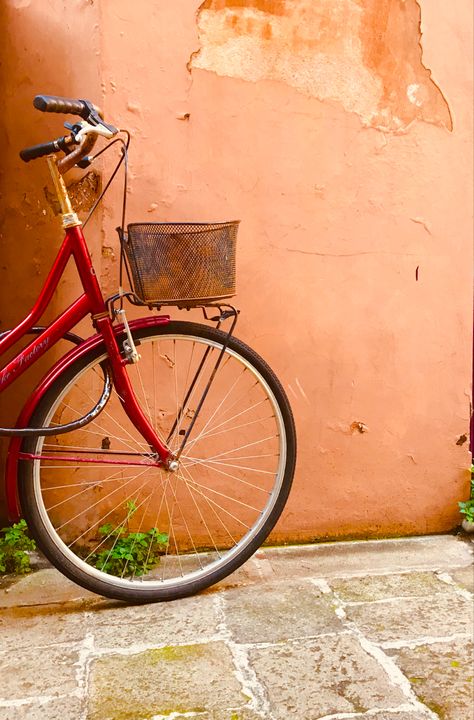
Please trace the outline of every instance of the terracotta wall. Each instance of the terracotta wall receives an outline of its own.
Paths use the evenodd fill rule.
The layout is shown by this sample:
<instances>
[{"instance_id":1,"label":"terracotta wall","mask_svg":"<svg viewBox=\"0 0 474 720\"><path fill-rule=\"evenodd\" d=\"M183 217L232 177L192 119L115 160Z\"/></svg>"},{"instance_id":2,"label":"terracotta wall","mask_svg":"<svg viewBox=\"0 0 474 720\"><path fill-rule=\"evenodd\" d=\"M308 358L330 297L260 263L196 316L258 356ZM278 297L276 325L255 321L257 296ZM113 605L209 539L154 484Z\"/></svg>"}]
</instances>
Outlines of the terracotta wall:
<instances>
[{"instance_id":1,"label":"terracotta wall","mask_svg":"<svg viewBox=\"0 0 474 720\"><path fill-rule=\"evenodd\" d=\"M52 139L62 134L62 121L72 118L38 113L33 109L32 100L36 93L45 92L50 94L101 97L100 77L99 12L94 3L53 0L5 0L0 3L0 27L2 31L2 43L0 49L0 89L2 98L0 128L0 333L20 321L32 307L61 242L63 231L50 203L52 188L46 164L40 161L23 164L18 155L20 148ZM20 380L0 395L0 426L11 426L31 388L40 378L57 352L63 352L70 347L65 345L52 351ZM77 296L76 274L69 267L45 320L52 319ZM96 262L100 260L99 222L90 233L92 251ZM0 438L0 477L3 478L3 467L8 440ZM5 516L2 485L0 489L0 518Z\"/></svg>"},{"instance_id":2,"label":"terracotta wall","mask_svg":"<svg viewBox=\"0 0 474 720\"><path fill-rule=\"evenodd\" d=\"M436 532L452 529L458 522L457 501L468 494L468 433L472 350L472 8L469 0L459 0L455 10L439 0L185 0L168 2L5 0L11 46L0 51L8 69L6 141L8 178L4 173L1 288L2 326L29 307L57 240L45 249L41 239L51 215L42 216L42 170L21 167L16 155L18 143L42 140L54 123L30 112L30 99L38 90L97 98L112 122L133 131L129 204L129 220L215 220L241 218L238 275L239 335L263 354L281 378L292 402L298 427L300 452L294 490L277 533L278 540ZM119 220L117 189L107 202L92 237L106 292L114 290L118 252L113 229ZM40 18L53 41L39 46L33 35ZM72 293L72 278L60 291L64 296ZM90 49L79 65L81 43ZM8 300L19 287L17 308ZM28 283L19 285L20 272L26 272ZM75 42L70 28L82 29ZM21 263L15 239L21 237Z\"/></svg>"}]
</instances>

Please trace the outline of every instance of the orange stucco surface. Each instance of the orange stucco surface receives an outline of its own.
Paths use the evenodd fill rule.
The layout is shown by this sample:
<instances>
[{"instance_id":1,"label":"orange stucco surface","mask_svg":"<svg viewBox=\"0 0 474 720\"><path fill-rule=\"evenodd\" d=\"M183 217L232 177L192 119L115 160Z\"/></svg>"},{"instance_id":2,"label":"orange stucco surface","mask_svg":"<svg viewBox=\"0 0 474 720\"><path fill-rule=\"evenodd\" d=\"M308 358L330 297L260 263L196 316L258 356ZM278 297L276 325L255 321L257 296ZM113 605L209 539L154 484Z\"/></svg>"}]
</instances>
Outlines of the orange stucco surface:
<instances>
[{"instance_id":1,"label":"orange stucco surface","mask_svg":"<svg viewBox=\"0 0 474 720\"><path fill-rule=\"evenodd\" d=\"M10 30L0 55L4 74L4 106L0 274L1 330L29 310L60 241L60 232L44 193L47 176L41 161L24 167L16 155L21 147L59 135L59 117L36 114L30 102L37 92L92 98L103 107L109 120L132 131L128 220L240 220L237 305L241 310L237 334L261 353L279 375L292 402L298 429L299 457L293 492L274 536L276 540L440 532L458 525L457 501L468 496L469 443L459 441L469 430L472 351L472 6L468 0L459 0L455 13L448 3L408 0L221 0L130 3L124 0L63 3L58 0L4 0L1 13ZM115 291L119 253L114 230L120 219L120 188L114 188L88 234L106 293ZM6 425L18 410L29 386L24 383L1 400L0 419ZM56 308L75 296L75 278L72 272L61 286Z\"/></svg>"}]
</instances>

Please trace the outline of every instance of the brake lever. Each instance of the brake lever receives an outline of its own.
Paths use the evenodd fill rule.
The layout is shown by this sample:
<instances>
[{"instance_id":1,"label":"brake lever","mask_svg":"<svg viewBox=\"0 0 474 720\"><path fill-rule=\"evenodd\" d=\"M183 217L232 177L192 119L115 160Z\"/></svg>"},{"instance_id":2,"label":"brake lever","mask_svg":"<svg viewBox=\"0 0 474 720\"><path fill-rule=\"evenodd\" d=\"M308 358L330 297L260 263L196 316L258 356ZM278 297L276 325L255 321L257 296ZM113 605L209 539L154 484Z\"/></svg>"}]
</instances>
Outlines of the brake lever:
<instances>
[{"instance_id":1,"label":"brake lever","mask_svg":"<svg viewBox=\"0 0 474 720\"><path fill-rule=\"evenodd\" d=\"M110 127L101 122L96 124L89 123L88 121L83 121L81 124L81 128L75 135L76 142L81 143L87 135L99 135L108 139L112 138L118 131L115 127L111 126Z\"/></svg>"},{"instance_id":2,"label":"brake lever","mask_svg":"<svg viewBox=\"0 0 474 720\"><path fill-rule=\"evenodd\" d=\"M111 124L105 122L101 116L100 112L97 107L87 100L82 100L82 101L89 111L89 115L86 121L87 122L94 126L102 125L114 135L120 131L116 127Z\"/></svg>"}]
</instances>

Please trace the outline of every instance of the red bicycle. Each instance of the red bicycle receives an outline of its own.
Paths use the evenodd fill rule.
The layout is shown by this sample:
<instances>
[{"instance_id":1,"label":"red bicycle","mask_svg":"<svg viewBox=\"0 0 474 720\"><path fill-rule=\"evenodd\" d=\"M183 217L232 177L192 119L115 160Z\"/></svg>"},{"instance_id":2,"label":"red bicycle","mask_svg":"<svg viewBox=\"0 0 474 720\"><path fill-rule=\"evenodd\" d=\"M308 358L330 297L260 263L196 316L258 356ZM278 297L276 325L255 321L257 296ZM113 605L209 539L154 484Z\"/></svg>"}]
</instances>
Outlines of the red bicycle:
<instances>
[{"instance_id":1,"label":"red bicycle","mask_svg":"<svg viewBox=\"0 0 474 720\"><path fill-rule=\"evenodd\" d=\"M124 205L120 236L122 249L119 293L104 300L77 215L74 211L62 175L74 166L86 167L101 153L90 155L98 136L109 141L103 150L120 141L122 150L118 165L126 162L128 143L118 129L105 122L99 110L89 101L42 95L34 98L34 106L42 111L77 115L79 119L62 138L20 151L24 161L46 156L61 210L65 238L33 310L16 327L0 335L1 355L29 332L36 336L0 370L0 391L4 390L61 338L73 343L72 349L53 366L32 393L13 428L0 428L1 435L11 435L6 472L8 506L12 518L23 514L40 549L63 574L84 587L107 597L139 603L184 597L219 581L245 562L266 539L280 515L287 500L295 468L296 440L293 418L286 395L271 369L253 350L232 335L238 312L224 301L235 293L235 244L238 223L136 223L124 228ZM69 259L73 257L84 292L48 326L36 326L48 305ZM162 306L201 307L208 324L171 320L168 315L156 314L128 322L124 311L127 302L159 310ZM84 340L70 331L89 314L96 333ZM121 288L124 268L132 290Z\"/></svg>"}]
</instances>

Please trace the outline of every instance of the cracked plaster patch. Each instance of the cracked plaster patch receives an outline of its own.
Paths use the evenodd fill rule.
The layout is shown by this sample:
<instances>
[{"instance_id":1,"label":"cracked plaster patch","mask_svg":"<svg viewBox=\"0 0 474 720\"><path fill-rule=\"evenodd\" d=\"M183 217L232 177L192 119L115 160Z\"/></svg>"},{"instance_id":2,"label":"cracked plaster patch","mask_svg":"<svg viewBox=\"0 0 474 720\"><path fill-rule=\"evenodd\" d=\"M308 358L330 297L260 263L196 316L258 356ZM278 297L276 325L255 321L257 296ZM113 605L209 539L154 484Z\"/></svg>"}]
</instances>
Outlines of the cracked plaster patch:
<instances>
[{"instance_id":1,"label":"cracked plaster patch","mask_svg":"<svg viewBox=\"0 0 474 720\"><path fill-rule=\"evenodd\" d=\"M421 29L421 10L416 0L206 0L198 10L198 28L201 47L191 58L189 67L212 71L222 76L238 78L253 82L268 80L281 81L319 100L339 102L347 111L358 113L364 125L391 132L402 131L417 118L452 130L452 119L447 101L422 62Z\"/></svg>"}]
</instances>

